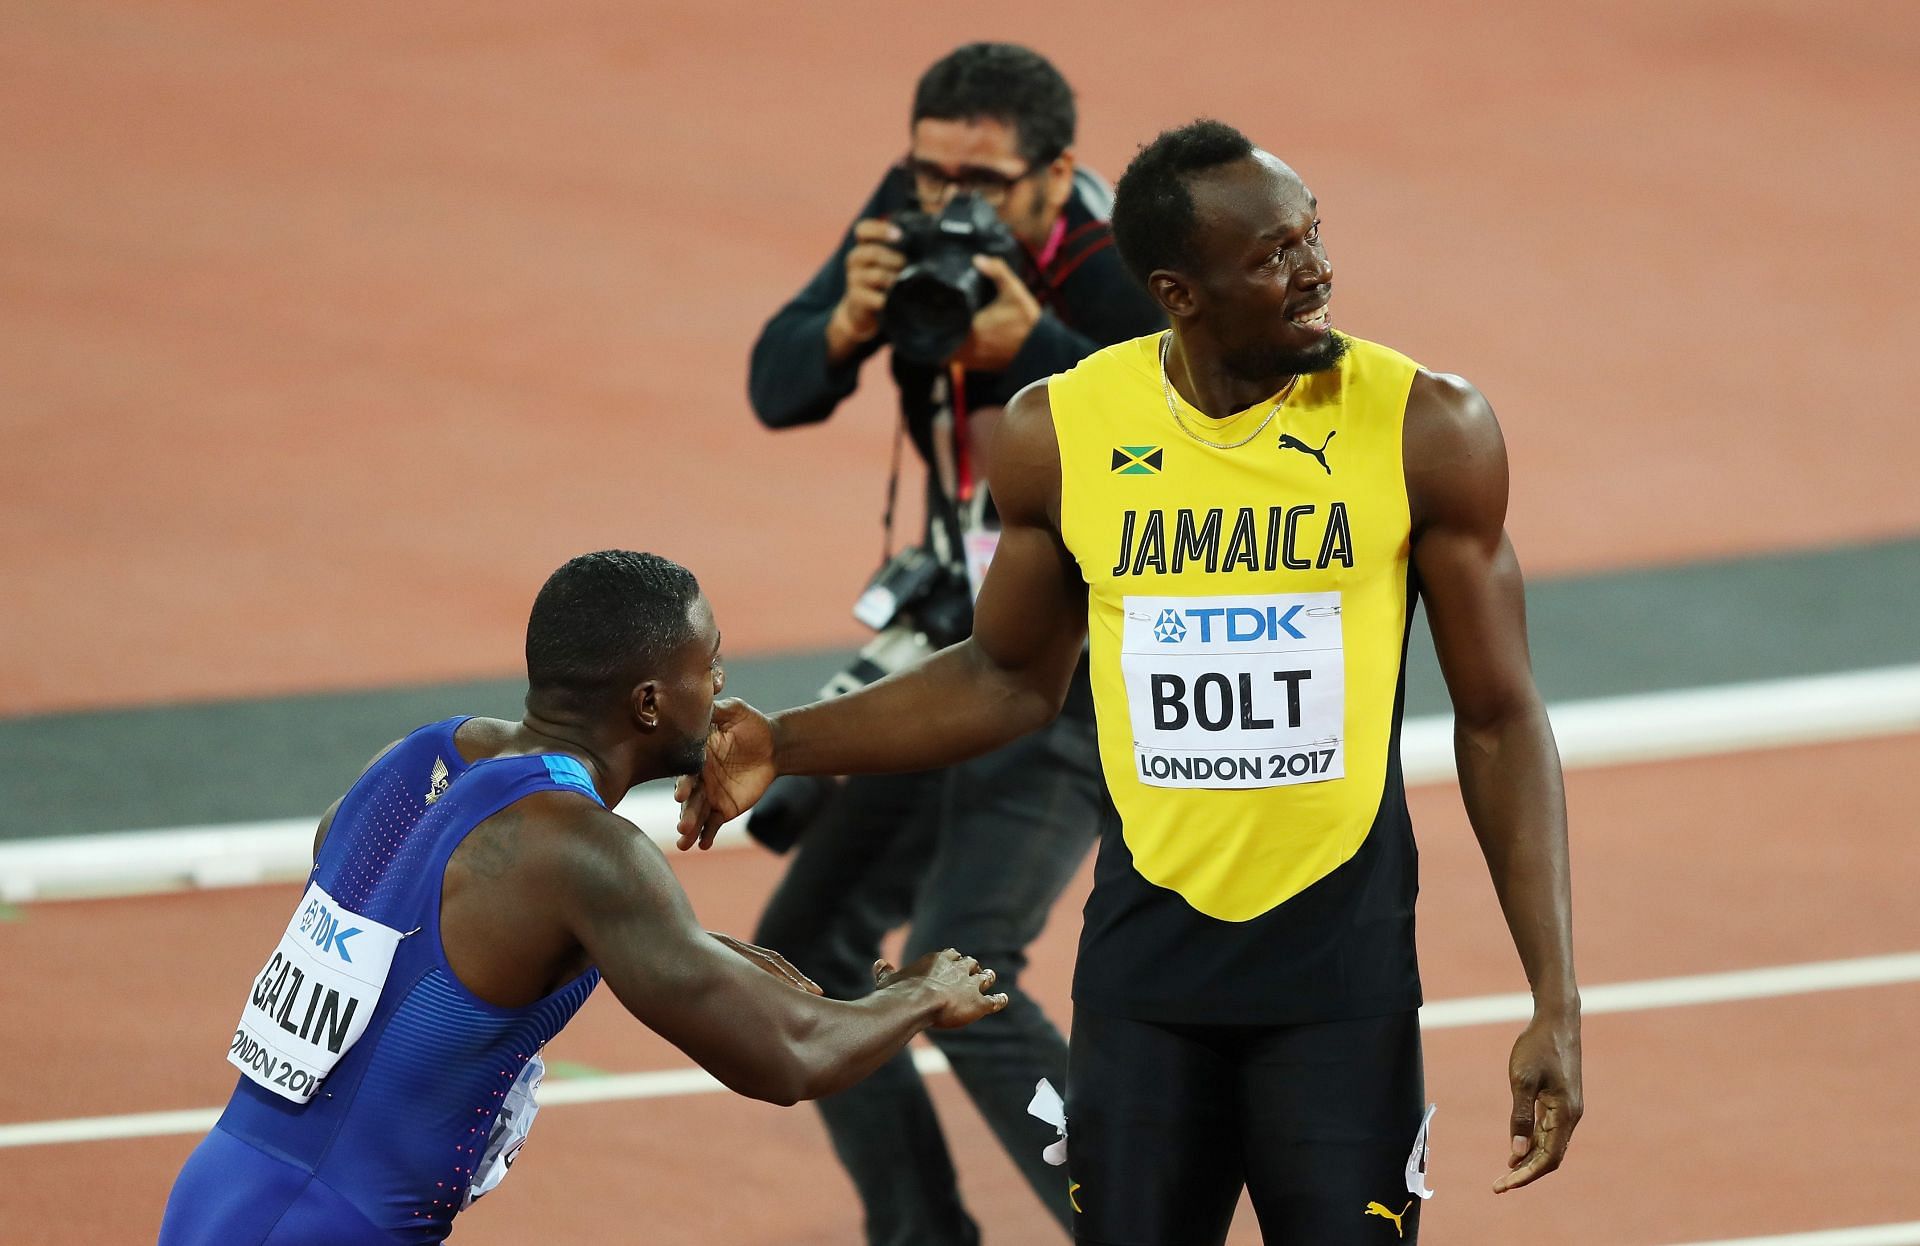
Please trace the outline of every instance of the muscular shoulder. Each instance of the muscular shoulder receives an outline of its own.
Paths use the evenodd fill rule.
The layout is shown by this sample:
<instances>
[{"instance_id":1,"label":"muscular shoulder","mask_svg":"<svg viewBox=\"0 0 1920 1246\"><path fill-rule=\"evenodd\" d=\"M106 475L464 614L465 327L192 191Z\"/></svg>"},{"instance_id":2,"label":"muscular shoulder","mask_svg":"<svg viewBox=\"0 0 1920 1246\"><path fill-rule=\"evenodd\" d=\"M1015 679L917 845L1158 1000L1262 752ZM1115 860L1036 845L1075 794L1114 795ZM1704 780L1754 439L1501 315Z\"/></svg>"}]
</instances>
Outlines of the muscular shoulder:
<instances>
[{"instance_id":1,"label":"muscular shoulder","mask_svg":"<svg viewBox=\"0 0 1920 1246\"><path fill-rule=\"evenodd\" d=\"M616 871L621 857L631 851L630 838L640 832L631 824L578 792L551 790L525 795L479 824L457 850L454 862L484 877L509 878L530 901L575 894Z\"/></svg>"},{"instance_id":2,"label":"muscular shoulder","mask_svg":"<svg viewBox=\"0 0 1920 1246\"><path fill-rule=\"evenodd\" d=\"M994 432L989 450L989 477L996 507L1004 522L1034 524L1044 520L1047 527L1057 527L1060 486L1060 458L1053 418L1048 378L1027 385L1009 401Z\"/></svg>"},{"instance_id":3,"label":"muscular shoulder","mask_svg":"<svg viewBox=\"0 0 1920 1246\"><path fill-rule=\"evenodd\" d=\"M1428 524L1462 519L1483 520L1489 513L1496 515L1496 525L1504 519L1508 487L1505 442L1491 406L1477 388L1460 376L1421 369L1415 375L1408 396L1403 437L1405 472L1416 532Z\"/></svg>"},{"instance_id":4,"label":"muscular shoulder","mask_svg":"<svg viewBox=\"0 0 1920 1246\"><path fill-rule=\"evenodd\" d=\"M662 852L637 825L584 796L554 791L534 798L547 802L539 813L552 833L544 872L549 883L570 913L569 924L590 923L642 911L656 911L679 892Z\"/></svg>"},{"instance_id":5,"label":"muscular shoulder","mask_svg":"<svg viewBox=\"0 0 1920 1246\"><path fill-rule=\"evenodd\" d=\"M519 813L531 838L537 839L541 849L552 854L556 863L568 866L591 865L603 858L621 855L630 850L632 838L642 835L635 825L584 794L569 790L547 790L528 795L511 807Z\"/></svg>"},{"instance_id":6,"label":"muscular shoulder","mask_svg":"<svg viewBox=\"0 0 1920 1246\"><path fill-rule=\"evenodd\" d=\"M1421 369L1416 372L1408 395L1405 433L1410 464L1415 460L1414 450L1421 450L1421 459L1470 457L1502 449L1503 441L1492 408L1477 388L1460 376Z\"/></svg>"}]
</instances>

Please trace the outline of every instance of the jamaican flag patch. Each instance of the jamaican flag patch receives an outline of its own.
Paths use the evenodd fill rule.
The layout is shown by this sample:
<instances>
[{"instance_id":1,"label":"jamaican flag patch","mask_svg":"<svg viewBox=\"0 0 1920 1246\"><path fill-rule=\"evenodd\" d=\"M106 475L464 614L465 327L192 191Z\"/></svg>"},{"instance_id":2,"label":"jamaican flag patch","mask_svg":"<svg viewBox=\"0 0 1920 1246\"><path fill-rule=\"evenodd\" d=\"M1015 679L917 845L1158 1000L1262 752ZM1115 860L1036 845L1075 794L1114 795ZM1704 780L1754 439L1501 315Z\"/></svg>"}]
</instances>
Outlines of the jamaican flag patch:
<instances>
[{"instance_id":1,"label":"jamaican flag patch","mask_svg":"<svg viewBox=\"0 0 1920 1246\"><path fill-rule=\"evenodd\" d=\"M1156 475L1161 473L1163 468L1163 448L1159 446L1125 446L1114 448L1112 452L1111 472L1115 474L1138 475Z\"/></svg>"}]
</instances>

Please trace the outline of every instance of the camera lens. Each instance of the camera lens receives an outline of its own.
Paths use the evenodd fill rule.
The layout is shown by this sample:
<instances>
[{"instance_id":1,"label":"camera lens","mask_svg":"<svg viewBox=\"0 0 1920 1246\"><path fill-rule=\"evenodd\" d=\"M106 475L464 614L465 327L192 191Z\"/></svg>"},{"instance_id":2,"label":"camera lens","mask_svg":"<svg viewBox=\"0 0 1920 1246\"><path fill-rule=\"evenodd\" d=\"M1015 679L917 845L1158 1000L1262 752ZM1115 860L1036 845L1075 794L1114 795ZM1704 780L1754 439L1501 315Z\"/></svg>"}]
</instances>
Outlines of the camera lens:
<instances>
[{"instance_id":1,"label":"camera lens","mask_svg":"<svg viewBox=\"0 0 1920 1246\"><path fill-rule=\"evenodd\" d=\"M892 286L882 313L882 326L896 353L915 362L937 364L947 362L966 340L974 314L992 299L991 283L973 266L970 252L946 248L904 270Z\"/></svg>"}]
</instances>

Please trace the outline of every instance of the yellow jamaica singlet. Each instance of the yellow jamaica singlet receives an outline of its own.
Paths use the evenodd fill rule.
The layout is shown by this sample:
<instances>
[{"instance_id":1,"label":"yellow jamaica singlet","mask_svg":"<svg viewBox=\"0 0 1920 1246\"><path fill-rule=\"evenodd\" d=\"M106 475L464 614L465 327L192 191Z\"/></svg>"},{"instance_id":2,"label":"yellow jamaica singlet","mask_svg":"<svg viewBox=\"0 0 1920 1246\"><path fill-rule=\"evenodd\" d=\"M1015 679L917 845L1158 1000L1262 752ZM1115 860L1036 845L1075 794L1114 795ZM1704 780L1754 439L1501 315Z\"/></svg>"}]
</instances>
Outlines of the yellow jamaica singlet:
<instances>
[{"instance_id":1,"label":"yellow jamaica singlet","mask_svg":"<svg viewBox=\"0 0 1920 1246\"><path fill-rule=\"evenodd\" d=\"M1225 420L1208 419L1163 384L1158 334L1103 349L1048 383L1061 464L1061 533L1087 584L1091 670L1103 766L1117 818L1105 833L1076 976L1076 1000L1123 1015L1267 1023L1323 1019L1418 1005L1412 946L1413 853L1397 759L1405 642L1412 603L1409 512L1402 461L1402 423L1416 364L1389 349L1353 338L1337 368L1302 376L1275 412L1271 398Z\"/></svg>"}]
</instances>

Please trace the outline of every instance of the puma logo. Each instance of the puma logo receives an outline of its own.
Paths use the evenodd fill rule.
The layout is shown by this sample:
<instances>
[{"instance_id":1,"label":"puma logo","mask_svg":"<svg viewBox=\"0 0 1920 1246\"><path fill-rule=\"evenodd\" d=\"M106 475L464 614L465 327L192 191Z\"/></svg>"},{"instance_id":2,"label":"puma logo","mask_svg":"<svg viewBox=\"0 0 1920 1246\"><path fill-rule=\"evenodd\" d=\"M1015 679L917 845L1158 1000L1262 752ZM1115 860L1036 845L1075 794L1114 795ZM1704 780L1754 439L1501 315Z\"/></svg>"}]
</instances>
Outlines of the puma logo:
<instances>
[{"instance_id":1,"label":"puma logo","mask_svg":"<svg viewBox=\"0 0 1920 1246\"><path fill-rule=\"evenodd\" d=\"M1366 1207L1364 1215L1371 1216L1378 1216L1390 1220L1395 1226L1397 1238L1404 1238L1402 1219L1415 1203L1411 1199L1399 1214L1394 1213L1378 1202L1369 1202Z\"/></svg>"},{"instance_id":2,"label":"puma logo","mask_svg":"<svg viewBox=\"0 0 1920 1246\"><path fill-rule=\"evenodd\" d=\"M1308 455L1318 461L1325 471L1331 476L1331 469L1325 457L1325 449L1338 430L1330 430L1320 447L1316 448L1307 444L1290 434L1281 435L1276 448L1297 450Z\"/></svg>"}]
</instances>

